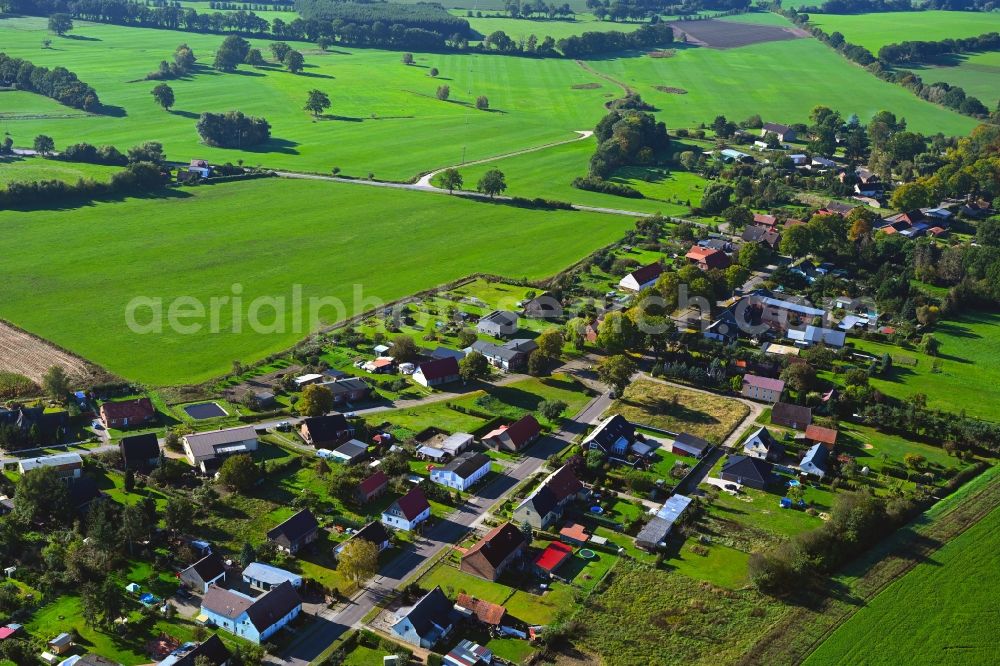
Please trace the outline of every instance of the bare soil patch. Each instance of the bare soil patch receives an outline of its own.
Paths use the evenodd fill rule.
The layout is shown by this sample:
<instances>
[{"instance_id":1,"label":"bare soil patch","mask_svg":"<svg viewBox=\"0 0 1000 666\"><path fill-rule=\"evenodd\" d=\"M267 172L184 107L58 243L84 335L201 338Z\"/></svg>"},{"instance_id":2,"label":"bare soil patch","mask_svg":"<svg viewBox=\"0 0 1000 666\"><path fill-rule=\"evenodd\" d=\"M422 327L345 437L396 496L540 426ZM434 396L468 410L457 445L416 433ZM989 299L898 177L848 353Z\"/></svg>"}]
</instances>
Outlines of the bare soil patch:
<instances>
[{"instance_id":1,"label":"bare soil patch","mask_svg":"<svg viewBox=\"0 0 1000 666\"><path fill-rule=\"evenodd\" d=\"M0 321L0 369L22 375L39 384L49 368L56 365L63 367L70 376L84 378L93 374L94 368L86 361L42 339L5 322Z\"/></svg>"},{"instance_id":2,"label":"bare soil patch","mask_svg":"<svg viewBox=\"0 0 1000 666\"><path fill-rule=\"evenodd\" d=\"M652 51L646 54L652 58L668 58L672 57L677 54L675 49L669 49L667 50L662 50Z\"/></svg>"},{"instance_id":3,"label":"bare soil patch","mask_svg":"<svg viewBox=\"0 0 1000 666\"><path fill-rule=\"evenodd\" d=\"M679 95L688 94L686 90L681 88L665 86L654 86L654 89L664 93L671 94L681 94Z\"/></svg>"},{"instance_id":4,"label":"bare soil patch","mask_svg":"<svg viewBox=\"0 0 1000 666\"><path fill-rule=\"evenodd\" d=\"M700 20L698 21L683 21L670 23L676 34L682 33L688 37L688 41L714 48L735 48L760 43L803 38L803 31L775 26L760 25L714 20Z\"/></svg>"},{"instance_id":5,"label":"bare soil patch","mask_svg":"<svg viewBox=\"0 0 1000 666\"><path fill-rule=\"evenodd\" d=\"M576 84L571 86L571 89L578 90L583 90L598 89L602 87L601 84L594 82L588 82L590 83Z\"/></svg>"}]
</instances>

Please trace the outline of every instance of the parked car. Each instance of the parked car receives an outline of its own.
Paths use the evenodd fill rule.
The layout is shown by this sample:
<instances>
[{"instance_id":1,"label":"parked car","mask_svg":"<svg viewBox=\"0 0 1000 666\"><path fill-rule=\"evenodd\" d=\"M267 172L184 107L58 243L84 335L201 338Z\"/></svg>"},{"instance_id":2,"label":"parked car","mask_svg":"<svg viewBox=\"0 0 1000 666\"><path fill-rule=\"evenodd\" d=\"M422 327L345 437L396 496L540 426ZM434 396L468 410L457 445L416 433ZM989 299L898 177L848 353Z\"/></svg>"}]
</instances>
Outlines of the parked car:
<instances>
[{"instance_id":1,"label":"parked car","mask_svg":"<svg viewBox=\"0 0 1000 666\"><path fill-rule=\"evenodd\" d=\"M277 424L276 429L279 431L286 432L291 430L293 425L288 421L282 421Z\"/></svg>"}]
</instances>

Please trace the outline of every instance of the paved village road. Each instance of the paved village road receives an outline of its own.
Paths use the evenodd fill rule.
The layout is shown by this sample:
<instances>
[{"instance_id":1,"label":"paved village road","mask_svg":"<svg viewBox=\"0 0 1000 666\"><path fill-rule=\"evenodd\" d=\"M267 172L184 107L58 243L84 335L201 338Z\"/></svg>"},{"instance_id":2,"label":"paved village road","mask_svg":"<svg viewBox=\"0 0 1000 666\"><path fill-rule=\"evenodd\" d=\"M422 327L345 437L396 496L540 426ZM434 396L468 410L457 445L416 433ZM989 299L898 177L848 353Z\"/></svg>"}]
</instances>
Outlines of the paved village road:
<instances>
[{"instance_id":1,"label":"paved village road","mask_svg":"<svg viewBox=\"0 0 1000 666\"><path fill-rule=\"evenodd\" d=\"M326 649L337 637L360 623L365 616L423 564L443 550L458 542L464 534L478 526L490 509L502 501L515 486L541 469L548 457L562 449L578 435L584 432L610 406L611 400L607 393L602 393L593 400L571 420L566 421L560 430L540 440L526 452L523 460L474 494L458 509L432 526L414 546L409 547L382 568L377 576L344 608L323 611L298 639L278 655L269 656L265 663L276 665L306 666Z\"/></svg>"}]
</instances>

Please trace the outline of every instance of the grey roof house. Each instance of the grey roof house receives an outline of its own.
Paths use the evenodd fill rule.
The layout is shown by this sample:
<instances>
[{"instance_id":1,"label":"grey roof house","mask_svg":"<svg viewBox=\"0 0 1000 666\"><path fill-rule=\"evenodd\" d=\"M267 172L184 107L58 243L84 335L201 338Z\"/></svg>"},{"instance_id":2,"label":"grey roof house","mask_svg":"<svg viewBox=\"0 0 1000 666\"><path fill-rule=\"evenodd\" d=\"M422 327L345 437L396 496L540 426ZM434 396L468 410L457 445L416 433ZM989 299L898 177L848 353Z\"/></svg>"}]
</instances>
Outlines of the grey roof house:
<instances>
[{"instance_id":1,"label":"grey roof house","mask_svg":"<svg viewBox=\"0 0 1000 666\"><path fill-rule=\"evenodd\" d=\"M495 310L479 320L477 324L477 331L481 334L487 335L497 338L505 338L517 332L518 328L518 314L509 311Z\"/></svg>"}]
</instances>

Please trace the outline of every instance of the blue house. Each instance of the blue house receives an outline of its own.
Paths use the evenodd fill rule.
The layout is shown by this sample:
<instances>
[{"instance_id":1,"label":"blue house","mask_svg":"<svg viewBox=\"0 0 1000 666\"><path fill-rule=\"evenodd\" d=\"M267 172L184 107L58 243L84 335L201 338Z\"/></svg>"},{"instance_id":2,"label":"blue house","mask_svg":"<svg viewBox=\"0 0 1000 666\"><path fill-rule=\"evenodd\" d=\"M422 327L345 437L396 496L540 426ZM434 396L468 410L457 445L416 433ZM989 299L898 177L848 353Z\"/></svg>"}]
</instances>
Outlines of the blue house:
<instances>
[{"instance_id":1,"label":"blue house","mask_svg":"<svg viewBox=\"0 0 1000 666\"><path fill-rule=\"evenodd\" d=\"M200 619L202 623L216 626L256 644L261 644L296 618L301 611L302 601L291 583L286 581L275 587L265 594L256 598L213 585L209 588L202 601Z\"/></svg>"},{"instance_id":2,"label":"blue house","mask_svg":"<svg viewBox=\"0 0 1000 666\"><path fill-rule=\"evenodd\" d=\"M401 608L397 614L397 619L392 628L392 633L404 641L429 650L452 631L455 612L453 605L438 586L431 590L411 607Z\"/></svg>"}]
</instances>

